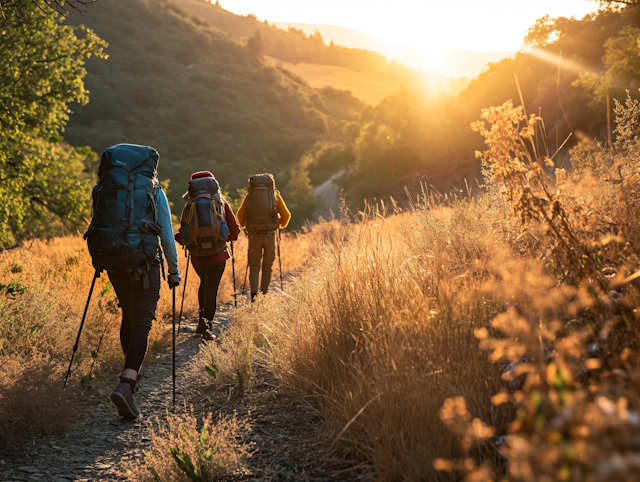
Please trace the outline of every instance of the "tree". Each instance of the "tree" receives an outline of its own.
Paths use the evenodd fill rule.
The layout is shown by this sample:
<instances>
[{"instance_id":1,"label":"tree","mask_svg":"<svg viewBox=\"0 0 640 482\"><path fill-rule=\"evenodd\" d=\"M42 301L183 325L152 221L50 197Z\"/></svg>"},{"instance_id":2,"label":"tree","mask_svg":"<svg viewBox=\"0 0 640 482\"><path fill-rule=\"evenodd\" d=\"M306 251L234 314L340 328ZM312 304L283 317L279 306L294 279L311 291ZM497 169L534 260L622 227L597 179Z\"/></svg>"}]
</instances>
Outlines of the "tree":
<instances>
[{"instance_id":1,"label":"tree","mask_svg":"<svg viewBox=\"0 0 640 482\"><path fill-rule=\"evenodd\" d=\"M88 7L98 0L30 0L26 1L16 0L0 0L0 11L4 19L7 20L7 12L11 12L18 13L22 10L31 6L37 7L43 14L48 15L55 13L60 14L65 14L71 11L79 13L85 12Z\"/></svg>"},{"instance_id":2,"label":"tree","mask_svg":"<svg viewBox=\"0 0 640 482\"><path fill-rule=\"evenodd\" d=\"M624 91L629 89L636 90L640 73L640 29L627 26L621 30L618 36L608 39L605 44L606 52L604 57L605 71L603 75L592 73L582 73L574 85L584 87L591 95L591 102L594 108L603 105L607 96L613 95L618 98L624 98Z\"/></svg>"},{"instance_id":3,"label":"tree","mask_svg":"<svg viewBox=\"0 0 640 482\"><path fill-rule=\"evenodd\" d=\"M257 28L254 35L248 39L248 42L245 48L248 54L252 57L257 59L263 57L265 50L265 45L260 32Z\"/></svg>"},{"instance_id":4,"label":"tree","mask_svg":"<svg viewBox=\"0 0 640 482\"><path fill-rule=\"evenodd\" d=\"M292 221L290 228L294 229L302 226L305 221L314 218L317 212L320 207L320 203L314 195L309 176L308 167L313 161L313 157L305 154L298 164L290 169L288 182L287 182L283 191L284 196L292 215Z\"/></svg>"},{"instance_id":5,"label":"tree","mask_svg":"<svg viewBox=\"0 0 640 482\"><path fill-rule=\"evenodd\" d=\"M617 9L622 7L623 8L631 10L633 17L634 26L640 27L640 0L593 0L599 2L602 7L612 8Z\"/></svg>"},{"instance_id":6,"label":"tree","mask_svg":"<svg viewBox=\"0 0 640 482\"><path fill-rule=\"evenodd\" d=\"M0 244L7 244L20 234L26 221L52 214L64 219L76 217L83 211L85 202L69 202L79 196L87 200L87 184L69 178L69 164L77 162L77 156L65 152L59 145L61 140L60 134L69 116L68 104L75 101L82 105L89 101L83 83L85 59L93 55L105 57L103 50L106 44L90 30L80 27L76 29L60 24L60 14L43 12L41 6L30 0L3 1L3 12L6 24L0 33L0 128Z\"/></svg>"}]
</instances>

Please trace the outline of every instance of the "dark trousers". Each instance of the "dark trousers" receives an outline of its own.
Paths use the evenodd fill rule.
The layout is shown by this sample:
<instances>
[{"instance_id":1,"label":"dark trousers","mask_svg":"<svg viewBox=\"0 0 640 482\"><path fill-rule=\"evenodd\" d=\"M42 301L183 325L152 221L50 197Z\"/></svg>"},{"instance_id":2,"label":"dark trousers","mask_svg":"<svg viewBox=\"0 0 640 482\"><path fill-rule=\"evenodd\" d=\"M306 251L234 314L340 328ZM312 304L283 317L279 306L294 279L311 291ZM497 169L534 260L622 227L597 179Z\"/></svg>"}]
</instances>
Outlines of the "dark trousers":
<instances>
[{"instance_id":1,"label":"dark trousers","mask_svg":"<svg viewBox=\"0 0 640 482\"><path fill-rule=\"evenodd\" d=\"M202 316L208 320L213 320L216 311L217 303L217 296L219 287L226 265L226 260L206 266L194 268L201 280L198 295L200 311L204 314Z\"/></svg>"},{"instance_id":2,"label":"dark trousers","mask_svg":"<svg viewBox=\"0 0 640 482\"><path fill-rule=\"evenodd\" d=\"M149 335L155 315L157 305L160 295L161 280L160 275L160 266L152 265L148 271L149 288L144 291L142 279L133 282L127 274L119 274L111 272L106 272L119 300L122 311L122 321L120 334L121 346L126 356L125 369L132 369L138 371L145 357L148 347L148 341Z\"/></svg>"}]
</instances>

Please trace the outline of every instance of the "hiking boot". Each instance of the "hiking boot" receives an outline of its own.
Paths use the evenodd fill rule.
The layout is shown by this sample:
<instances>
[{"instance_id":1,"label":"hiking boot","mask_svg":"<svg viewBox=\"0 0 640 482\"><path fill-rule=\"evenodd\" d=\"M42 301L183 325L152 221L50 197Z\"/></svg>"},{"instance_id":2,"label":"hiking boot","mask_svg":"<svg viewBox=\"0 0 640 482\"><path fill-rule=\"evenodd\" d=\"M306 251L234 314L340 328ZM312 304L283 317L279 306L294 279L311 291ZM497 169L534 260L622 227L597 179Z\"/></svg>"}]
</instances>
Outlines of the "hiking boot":
<instances>
[{"instance_id":1,"label":"hiking boot","mask_svg":"<svg viewBox=\"0 0 640 482\"><path fill-rule=\"evenodd\" d=\"M140 414L140 412L133 397L133 392L136 382L137 381L121 376L120 378L120 382L111 395L111 400L118 408L119 415L126 418L137 418Z\"/></svg>"},{"instance_id":2,"label":"hiking boot","mask_svg":"<svg viewBox=\"0 0 640 482\"><path fill-rule=\"evenodd\" d=\"M144 365L141 365L139 369L138 374L136 378L136 384L139 383L144 376L146 372L146 369Z\"/></svg>"},{"instance_id":3,"label":"hiking boot","mask_svg":"<svg viewBox=\"0 0 640 482\"><path fill-rule=\"evenodd\" d=\"M196 333L201 334L203 339L208 341L212 341L215 340L215 336L211 333L207 327L207 323L206 323L204 318L200 318L196 329Z\"/></svg>"}]
</instances>

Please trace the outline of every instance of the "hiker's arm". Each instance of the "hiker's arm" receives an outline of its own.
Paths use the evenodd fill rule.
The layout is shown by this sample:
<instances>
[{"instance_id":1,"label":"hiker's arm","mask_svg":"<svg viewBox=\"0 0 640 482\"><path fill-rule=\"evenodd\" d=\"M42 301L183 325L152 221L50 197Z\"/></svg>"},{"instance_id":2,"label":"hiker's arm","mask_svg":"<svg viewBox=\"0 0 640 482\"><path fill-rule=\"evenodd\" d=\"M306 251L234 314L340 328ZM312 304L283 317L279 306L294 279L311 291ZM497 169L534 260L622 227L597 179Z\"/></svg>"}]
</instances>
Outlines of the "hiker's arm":
<instances>
[{"instance_id":1,"label":"hiker's arm","mask_svg":"<svg viewBox=\"0 0 640 482\"><path fill-rule=\"evenodd\" d=\"M226 219L229 229L230 241L237 241L240 232L240 228L236 219L229 205L225 202L225 215Z\"/></svg>"},{"instance_id":2,"label":"hiker's arm","mask_svg":"<svg viewBox=\"0 0 640 482\"><path fill-rule=\"evenodd\" d=\"M279 192L276 192L276 211L280 217L280 229L286 228L291 218L291 214L286 205Z\"/></svg>"},{"instance_id":3,"label":"hiker's arm","mask_svg":"<svg viewBox=\"0 0 640 482\"><path fill-rule=\"evenodd\" d=\"M156 196L156 201L158 209L158 222L162 228L160 235L160 239L163 252L168 264L168 271L170 275L179 275L178 260L178 256L176 246L173 235L173 229L169 204L163 189L158 189Z\"/></svg>"},{"instance_id":4,"label":"hiker's arm","mask_svg":"<svg viewBox=\"0 0 640 482\"><path fill-rule=\"evenodd\" d=\"M245 228L246 226L246 204L248 196L248 194L245 194L245 196L242 201L241 205L236 214L236 218L240 226L240 228Z\"/></svg>"}]
</instances>

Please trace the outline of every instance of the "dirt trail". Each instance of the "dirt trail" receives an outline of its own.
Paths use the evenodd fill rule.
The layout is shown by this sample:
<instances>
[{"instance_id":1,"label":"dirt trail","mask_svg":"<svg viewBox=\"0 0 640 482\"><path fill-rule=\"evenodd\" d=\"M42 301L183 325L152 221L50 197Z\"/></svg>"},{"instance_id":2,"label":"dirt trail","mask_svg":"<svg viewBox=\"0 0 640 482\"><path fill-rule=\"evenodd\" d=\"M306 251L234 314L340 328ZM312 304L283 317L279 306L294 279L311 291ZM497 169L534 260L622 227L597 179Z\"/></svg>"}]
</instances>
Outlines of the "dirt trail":
<instances>
[{"instance_id":1,"label":"dirt trail","mask_svg":"<svg viewBox=\"0 0 640 482\"><path fill-rule=\"evenodd\" d=\"M253 430L246 437L255 444L256 453L250 459L248 472L233 477L229 480L274 481L295 481L358 480L363 473L344 463L336 462L316 445L320 421L318 416L312 409L301 405L281 388L279 381L265 366L255 365L254 382L244 394L216 391L202 386L200 382L188 377L187 363L197 352L201 341L199 336L194 336L195 320L182 321L185 328L177 337L176 363L177 367L176 405L181 411L185 404L193 407L196 414L215 413L223 416L237 413L239 418L249 418ZM127 480L118 474L122 466L136 459L142 459L150 443L149 435L150 423L158 416L162 416L172 407L172 363L171 350L167 350L146 365L147 371L139 386L136 399L143 415L133 422L119 417L109 397L114 384L107 384L96 392L83 410L74 427L66 436L46 438L36 442L20 464L0 466L0 481L27 481L46 482ZM231 321L232 308L229 304L221 307L216 317L222 327Z\"/></svg>"},{"instance_id":2,"label":"dirt trail","mask_svg":"<svg viewBox=\"0 0 640 482\"><path fill-rule=\"evenodd\" d=\"M340 187L334 182L346 172L343 170L334 175L325 182L313 190L313 195L318 197L322 202L321 215L328 219L333 215L338 217L340 213Z\"/></svg>"}]
</instances>

